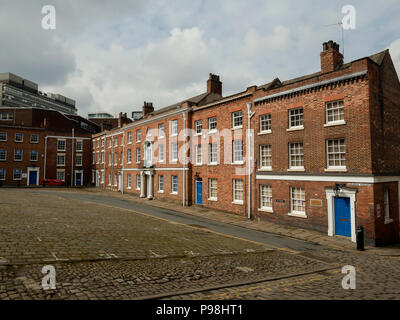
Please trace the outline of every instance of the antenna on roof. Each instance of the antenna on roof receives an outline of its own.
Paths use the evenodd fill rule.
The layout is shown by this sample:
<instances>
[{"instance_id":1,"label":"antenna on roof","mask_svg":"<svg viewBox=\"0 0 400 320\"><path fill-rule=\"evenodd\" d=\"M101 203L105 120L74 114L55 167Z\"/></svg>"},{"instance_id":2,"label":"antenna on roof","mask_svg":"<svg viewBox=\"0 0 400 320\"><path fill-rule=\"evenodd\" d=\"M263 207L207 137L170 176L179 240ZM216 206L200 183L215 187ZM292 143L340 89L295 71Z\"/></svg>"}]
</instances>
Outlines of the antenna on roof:
<instances>
[{"instance_id":1,"label":"antenna on roof","mask_svg":"<svg viewBox=\"0 0 400 320\"><path fill-rule=\"evenodd\" d=\"M341 21L333 24L325 25L325 27L333 26L337 26L337 25L341 28L342 38L342 51L343 59L345 54L344 37L344 33L343 22Z\"/></svg>"}]
</instances>

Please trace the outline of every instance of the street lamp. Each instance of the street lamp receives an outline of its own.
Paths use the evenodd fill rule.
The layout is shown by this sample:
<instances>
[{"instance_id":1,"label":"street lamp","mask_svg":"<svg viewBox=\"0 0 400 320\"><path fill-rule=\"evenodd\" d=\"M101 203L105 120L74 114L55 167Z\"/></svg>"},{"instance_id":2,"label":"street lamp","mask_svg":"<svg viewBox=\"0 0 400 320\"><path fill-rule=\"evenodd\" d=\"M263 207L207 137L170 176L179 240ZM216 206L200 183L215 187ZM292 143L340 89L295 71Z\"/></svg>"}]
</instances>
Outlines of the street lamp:
<instances>
[{"instance_id":1,"label":"street lamp","mask_svg":"<svg viewBox=\"0 0 400 320\"><path fill-rule=\"evenodd\" d=\"M347 185L343 184L335 184L335 187L333 189L335 196L335 198L339 198L340 193L342 189Z\"/></svg>"}]
</instances>

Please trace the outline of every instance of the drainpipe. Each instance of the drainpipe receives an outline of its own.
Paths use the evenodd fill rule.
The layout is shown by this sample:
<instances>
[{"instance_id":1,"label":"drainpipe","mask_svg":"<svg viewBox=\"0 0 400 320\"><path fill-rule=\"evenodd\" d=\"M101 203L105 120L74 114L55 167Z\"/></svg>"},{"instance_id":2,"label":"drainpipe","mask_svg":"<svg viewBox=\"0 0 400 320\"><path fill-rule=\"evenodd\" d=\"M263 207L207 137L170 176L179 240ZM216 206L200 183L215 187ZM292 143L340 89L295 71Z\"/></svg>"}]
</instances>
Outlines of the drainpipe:
<instances>
[{"instance_id":1,"label":"drainpipe","mask_svg":"<svg viewBox=\"0 0 400 320\"><path fill-rule=\"evenodd\" d=\"M184 125L184 151L185 151L184 155L183 180L183 207L185 207L185 203L186 181L186 132L187 134L186 127L186 113L183 113Z\"/></svg>"},{"instance_id":2,"label":"drainpipe","mask_svg":"<svg viewBox=\"0 0 400 320\"><path fill-rule=\"evenodd\" d=\"M47 154L47 141L48 137L46 135L45 139L45 143L44 156L44 171L43 178L45 181L46 177L46 170Z\"/></svg>"},{"instance_id":3,"label":"drainpipe","mask_svg":"<svg viewBox=\"0 0 400 320\"><path fill-rule=\"evenodd\" d=\"M251 103L246 103L248 111L248 120L247 147L247 154L248 174L248 219L251 219L251 168L252 164L251 147L251 135L252 137L251 128L251 119L255 114L255 112L251 113Z\"/></svg>"},{"instance_id":4,"label":"drainpipe","mask_svg":"<svg viewBox=\"0 0 400 320\"><path fill-rule=\"evenodd\" d=\"M73 170L74 166L74 128L72 128L72 142L71 159L71 187L73 186L74 174Z\"/></svg>"}]
</instances>

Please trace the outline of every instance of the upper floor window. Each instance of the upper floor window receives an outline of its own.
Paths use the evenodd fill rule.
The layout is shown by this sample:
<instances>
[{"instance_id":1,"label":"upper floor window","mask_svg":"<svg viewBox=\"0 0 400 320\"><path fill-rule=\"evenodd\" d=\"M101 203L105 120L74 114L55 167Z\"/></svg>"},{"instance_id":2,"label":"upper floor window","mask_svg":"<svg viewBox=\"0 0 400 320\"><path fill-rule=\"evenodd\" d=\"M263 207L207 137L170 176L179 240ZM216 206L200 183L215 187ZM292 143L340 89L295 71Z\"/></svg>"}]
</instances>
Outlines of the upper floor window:
<instances>
[{"instance_id":1,"label":"upper floor window","mask_svg":"<svg viewBox=\"0 0 400 320\"><path fill-rule=\"evenodd\" d=\"M195 122L195 131L196 135L201 135L202 131L202 120L198 120L196 121Z\"/></svg>"},{"instance_id":2,"label":"upper floor window","mask_svg":"<svg viewBox=\"0 0 400 320\"><path fill-rule=\"evenodd\" d=\"M195 161L196 165L201 165L202 163L202 145L200 144L198 145L196 145L195 152Z\"/></svg>"},{"instance_id":3,"label":"upper floor window","mask_svg":"<svg viewBox=\"0 0 400 320\"><path fill-rule=\"evenodd\" d=\"M58 140L57 143L57 151L65 151L66 149L66 140Z\"/></svg>"},{"instance_id":4,"label":"upper floor window","mask_svg":"<svg viewBox=\"0 0 400 320\"><path fill-rule=\"evenodd\" d=\"M23 157L23 151L21 150L15 150L14 153L14 161L22 161Z\"/></svg>"},{"instance_id":5,"label":"upper floor window","mask_svg":"<svg viewBox=\"0 0 400 320\"><path fill-rule=\"evenodd\" d=\"M171 161L175 161L174 162L178 160L178 144L176 143L171 143Z\"/></svg>"},{"instance_id":6,"label":"upper floor window","mask_svg":"<svg viewBox=\"0 0 400 320\"><path fill-rule=\"evenodd\" d=\"M261 115L260 118L260 133L270 132L271 130L271 114L267 114L265 115Z\"/></svg>"},{"instance_id":7,"label":"upper floor window","mask_svg":"<svg viewBox=\"0 0 400 320\"><path fill-rule=\"evenodd\" d=\"M60 154L58 155L57 156L57 166L64 166L65 164L65 156L64 154Z\"/></svg>"},{"instance_id":8,"label":"upper floor window","mask_svg":"<svg viewBox=\"0 0 400 320\"><path fill-rule=\"evenodd\" d=\"M289 128L302 128L303 126L303 108L299 108L295 109L289 110Z\"/></svg>"},{"instance_id":9,"label":"upper floor window","mask_svg":"<svg viewBox=\"0 0 400 320\"><path fill-rule=\"evenodd\" d=\"M242 127L243 123L242 115L242 111L237 111L232 113L232 127L235 128Z\"/></svg>"},{"instance_id":10,"label":"upper floor window","mask_svg":"<svg viewBox=\"0 0 400 320\"><path fill-rule=\"evenodd\" d=\"M159 124L158 127L158 137L160 138L164 138L165 136L164 124Z\"/></svg>"},{"instance_id":11,"label":"upper floor window","mask_svg":"<svg viewBox=\"0 0 400 320\"><path fill-rule=\"evenodd\" d=\"M82 166L82 155L76 155L76 165L78 166Z\"/></svg>"},{"instance_id":12,"label":"upper floor window","mask_svg":"<svg viewBox=\"0 0 400 320\"><path fill-rule=\"evenodd\" d=\"M83 149L83 142L79 140L79 141L76 142L76 151L82 151Z\"/></svg>"},{"instance_id":13,"label":"upper floor window","mask_svg":"<svg viewBox=\"0 0 400 320\"><path fill-rule=\"evenodd\" d=\"M243 162L243 149L242 140L234 140L233 143L233 162L235 163L239 163Z\"/></svg>"},{"instance_id":14,"label":"upper floor window","mask_svg":"<svg viewBox=\"0 0 400 320\"><path fill-rule=\"evenodd\" d=\"M346 167L346 148L345 139L330 139L332 140L327 140L327 161L328 169L345 169Z\"/></svg>"},{"instance_id":15,"label":"upper floor window","mask_svg":"<svg viewBox=\"0 0 400 320\"><path fill-rule=\"evenodd\" d=\"M104 147L105 145L105 138L102 138L101 141L101 146Z\"/></svg>"},{"instance_id":16,"label":"upper floor window","mask_svg":"<svg viewBox=\"0 0 400 320\"><path fill-rule=\"evenodd\" d=\"M129 149L127 151L127 163L131 163L132 161L132 151L133 150Z\"/></svg>"},{"instance_id":17,"label":"upper floor window","mask_svg":"<svg viewBox=\"0 0 400 320\"><path fill-rule=\"evenodd\" d=\"M289 144L289 165L290 169L304 169L304 158L303 147L303 143L293 143Z\"/></svg>"},{"instance_id":18,"label":"upper floor window","mask_svg":"<svg viewBox=\"0 0 400 320\"><path fill-rule=\"evenodd\" d=\"M33 143L38 143L39 141L39 136L35 134L32 134L30 137L30 142Z\"/></svg>"},{"instance_id":19,"label":"upper floor window","mask_svg":"<svg viewBox=\"0 0 400 320\"><path fill-rule=\"evenodd\" d=\"M139 142L141 141L141 130L137 130L136 133L136 141Z\"/></svg>"},{"instance_id":20,"label":"upper floor window","mask_svg":"<svg viewBox=\"0 0 400 320\"><path fill-rule=\"evenodd\" d=\"M139 148L137 148L136 153L136 162L139 163L141 162L141 149Z\"/></svg>"},{"instance_id":21,"label":"upper floor window","mask_svg":"<svg viewBox=\"0 0 400 320\"><path fill-rule=\"evenodd\" d=\"M342 100L341 101L329 102L326 105L326 122L327 124L338 123L343 123L344 121L344 104Z\"/></svg>"},{"instance_id":22,"label":"upper floor window","mask_svg":"<svg viewBox=\"0 0 400 320\"><path fill-rule=\"evenodd\" d=\"M118 137L115 137L114 140L114 147L117 147L118 145Z\"/></svg>"},{"instance_id":23,"label":"upper floor window","mask_svg":"<svg viewBox=\"0 0 400 320\"><path fill-rule=\"evenodd\" d=\"M5 132L0 132L0 141L4 141L3 142L7 141L7 133Z\"/></svg>"},{"instance_id":24,"label":"upper floor window","mask_svg":"<svg viewBox=\"0 0 400 320\"><path fill-rule=\"evenodd\" d=\"M6 150L2 149L0 149L0 161L4 161L6 160L7 152Z\"/></svg>"},{"instance_id":25,"label":"upper floor window","mask_svg":"<svg viewBox=\"0 0 400 320\"><path fill-rule=\"evenodd\" d=\"M15 136L15 142L23 142L23 134L21 133L16 133Z\"/></svg>"},{"instance_id":26,"label":"upper floor window","mask_svg":"<svg viewBox=\"0 0 400 320\"><path fill-rule=\"evenodd\" d=\"M159 152L158 150L159 158L159 162L164 162L165 160L165 148L164 144L160 144L159 147Z\"/></svg>"},{"instance_id":27,"label":"upper floor window","mask_svg":"<svg viewBox=\"0 0 400 320\"><path fill-rule=\"evenodd\" d=\"M178 121L176 120L172 120L171 123L171 135L177 135L178 133Z\"/></svg>"},{"instance_id":28,"label":"upper floor window","mask_svg":"<svg viewBox=\"0 0 400 320\"><path fill-rule=\"evenodd\" d=\"M271 145L261 145L260 148L260 165L261 169L271 169L272 167L272 158Z\"/></svg>"},{"instance_id":29,"label":"upper floor window","mask_svg":"<svg viewBox=\"0 0 400 320\"><path fill-rule=\"evenodd\" d=\"M132 132L128 132L128 144L131 144L132 142Z\"/></svg>"},{"instance_id":30,"label":"upper floor window","mask_svg":"<svg viewBox=\"0 0 400 320\"><path fill-rule=\"evenodd\" d=\"M209 143L209 153L208 160L209 164L217 164L218 162L218 148L217 143Z\"/></svg>"},{"instance_id":31,"label":"upper floor window","mask_svg":"<svg viewBox=\"0 0 400 320\"><path fill-rule=\"evenodd\" d=\"M216 131L217 129L217 121L216 117L212 117L208 119L209 131Z\"/></svg>"},{"instance_id":32,"label":"upper floor window","mask_svg":"<svg viewBox=\"0 0 400 320\"><path fill-rule=\"evenodd\" d=\"M11 112L0 112L0 120L13 120L14 118L14 114Z\"/></svg>"},{"instance_id":33,"label":"upper floor window","mask_svg":"<svg viewBox=\"0 0 400 320\"><path fill-rule=\"evenodd\" d=\"M38 159L38 151L32 150L30 153L30 161L37 161Z\"/></svg>"}]
</instances>

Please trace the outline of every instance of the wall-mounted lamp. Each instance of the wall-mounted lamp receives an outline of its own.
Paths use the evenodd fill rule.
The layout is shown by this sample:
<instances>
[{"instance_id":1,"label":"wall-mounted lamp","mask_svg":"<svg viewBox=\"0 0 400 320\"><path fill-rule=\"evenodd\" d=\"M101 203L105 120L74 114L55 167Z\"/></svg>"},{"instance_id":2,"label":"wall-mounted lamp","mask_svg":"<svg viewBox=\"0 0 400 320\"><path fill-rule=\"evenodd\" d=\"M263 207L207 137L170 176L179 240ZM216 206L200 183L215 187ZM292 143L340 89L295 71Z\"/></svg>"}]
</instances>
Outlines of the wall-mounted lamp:
<instances>
[{"instance_id":1,"label":"wall-mounted lamp","mask_svg":"<svg viewBox=\"0 0 400 320\"><path fill-rule=\"evenodd\" d=\"M335 196L335 198L338 198L342 189L347 185L344 184L335 184L335 187L333 189Z\"/></svg>"}]
</instances>

